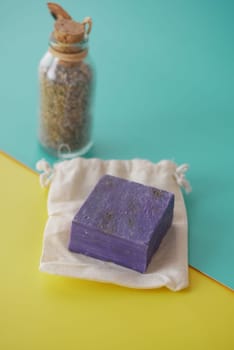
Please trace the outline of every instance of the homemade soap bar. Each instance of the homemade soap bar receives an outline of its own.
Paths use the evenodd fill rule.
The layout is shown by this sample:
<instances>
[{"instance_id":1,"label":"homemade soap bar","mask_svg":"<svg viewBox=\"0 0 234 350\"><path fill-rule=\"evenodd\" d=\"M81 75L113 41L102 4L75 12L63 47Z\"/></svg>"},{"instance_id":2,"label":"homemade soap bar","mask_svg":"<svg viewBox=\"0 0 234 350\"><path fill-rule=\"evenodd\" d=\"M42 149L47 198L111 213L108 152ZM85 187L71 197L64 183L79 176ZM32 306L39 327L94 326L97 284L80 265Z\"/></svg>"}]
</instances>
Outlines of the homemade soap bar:
<instances>
[{"instance_id":1,"label":"homemade soap bar","mask_svg":"<svg viewBox=\"0 0 234 350\"><path fill-rule=\"evenodd\" d=\"M110 261L143 273L146 269L153 255L156 251L169 228L172 222L174 205L174 194L169 192L130 181L109 175L105 175L100 180L92 191L83 205L75 216L72 223L69 247L71 251L84 254L99 259L106 261Z\"/></svg>"}]
</instances>

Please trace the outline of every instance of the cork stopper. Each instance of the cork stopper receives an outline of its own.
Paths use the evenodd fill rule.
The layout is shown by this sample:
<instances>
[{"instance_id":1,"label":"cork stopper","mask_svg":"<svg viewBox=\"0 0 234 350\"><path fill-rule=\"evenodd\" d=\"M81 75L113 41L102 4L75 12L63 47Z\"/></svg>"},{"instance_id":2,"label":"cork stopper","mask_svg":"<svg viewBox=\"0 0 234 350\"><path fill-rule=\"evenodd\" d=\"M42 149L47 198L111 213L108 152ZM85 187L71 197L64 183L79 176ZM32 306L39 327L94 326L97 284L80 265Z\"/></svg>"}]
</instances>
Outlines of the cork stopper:
<instances>
[{"instance_id":1,"label":"cork stopper","mask_svg":"<svg viewBox=\"0 0 234 350\"><path fill-rule=\"evenodd\" d=\"M48 7L51 14L55 20L54 30L53 35L56 40L57 41L64 44L69 44L78 43L84 40L85 37L90 33L92 26L92 21L90 17L86 17L82 22L78 22L74 21L70 15L59 5L54 3L47 3Z\"/></svg>"},{"instance_id":2,"label":"cork stopper","mask_svg":"<svg viewBox=\"0 0 234 350\"><path fill-rule=\"evenodd\" d=\"M71 20L64 19L60 19L55 22L54 28L54 32L53 34L55 39L60 42L69 44L70 43L77 43L83 40L85 35L85 30L84 25L78 22Z\"/></svg>"}]
</instances>

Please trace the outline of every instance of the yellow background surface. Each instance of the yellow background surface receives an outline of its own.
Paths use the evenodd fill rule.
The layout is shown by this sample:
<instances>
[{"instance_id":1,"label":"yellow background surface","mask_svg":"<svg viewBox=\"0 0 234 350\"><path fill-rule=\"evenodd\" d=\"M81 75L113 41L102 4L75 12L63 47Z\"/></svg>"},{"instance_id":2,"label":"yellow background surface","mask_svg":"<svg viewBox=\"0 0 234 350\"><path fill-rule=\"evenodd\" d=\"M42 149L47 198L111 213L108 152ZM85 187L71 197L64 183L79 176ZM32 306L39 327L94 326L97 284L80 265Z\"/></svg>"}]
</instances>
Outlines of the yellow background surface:
<instances>
[{"instance_id":1,"label":"yellow background surface","mask_svg":"<svg viewBox=\"0 0 234 350\"><path fill-rule=\"evenodd\" d=\"M1 243L0 266L0 350L15 349L19 350L56 349L135 349L188 349L192 350L213 349L234 349L234 298L232 292L190 268L190 288L181 292L174 293L165 289L144 291L44 274L38 271L44 227L47 218L46 209L47 192L39 187L38 176L6 156L0 153L0 231Z\"/></svg>"}]
</instances>

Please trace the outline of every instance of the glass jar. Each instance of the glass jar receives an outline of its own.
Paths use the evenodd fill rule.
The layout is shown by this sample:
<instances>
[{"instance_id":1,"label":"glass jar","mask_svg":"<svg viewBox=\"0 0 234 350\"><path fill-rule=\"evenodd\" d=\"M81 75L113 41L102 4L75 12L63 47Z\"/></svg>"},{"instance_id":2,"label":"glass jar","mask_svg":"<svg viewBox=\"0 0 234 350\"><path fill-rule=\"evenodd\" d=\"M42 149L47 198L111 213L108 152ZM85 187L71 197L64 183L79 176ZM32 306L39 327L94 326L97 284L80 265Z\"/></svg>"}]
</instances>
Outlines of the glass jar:
<instances>
[{"instance_id":1,"label":"glass jar","mask_svg":"<svg viewBox=\"0 0 234 350\"><path fill-rule=\"evenodd\" d=\"M51 154L60 158L67 159L82 155L88 151L92 145L91 131L92 129L92 103L94 78L93 80L94 70L88 54L88 38L91 28L91 19L89 18L80 23L71 20L63 19L56 20L55 30L51 36L49 44L49 49L42 59L39 66L40 97L39 130L39 139L42 146ZM73 29L70 28L73 23Z\"/></svg>"}]
</instances>

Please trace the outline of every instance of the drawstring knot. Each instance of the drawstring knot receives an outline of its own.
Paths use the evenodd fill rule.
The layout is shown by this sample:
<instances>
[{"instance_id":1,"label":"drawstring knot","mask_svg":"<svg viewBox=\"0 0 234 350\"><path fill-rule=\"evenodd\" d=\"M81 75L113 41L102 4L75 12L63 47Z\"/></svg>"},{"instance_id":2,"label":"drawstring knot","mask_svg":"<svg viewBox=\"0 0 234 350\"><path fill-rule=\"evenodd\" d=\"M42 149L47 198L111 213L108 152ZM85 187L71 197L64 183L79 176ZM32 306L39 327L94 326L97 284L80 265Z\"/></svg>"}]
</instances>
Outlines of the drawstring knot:
<instances>
[{"instance_id":1,"label":"drawstring knot","mask_svg":"<svg viewBox=\"0 0 234 350\"><path fill-rule=\"evenodd\" d=\"M44 160L46 159L42 159L36 163L36 169L41 172L42 172L40 175L40 183L41 187L48 187L52 180L54 174L54 170L53 167L51 167L49 163Z\"/></svg>"},{"instance_id":2,"label":"drawstring knot","mask_svg":"<svg viewBox=\"0 0 234 350\"><path fill-rule=\"evenodd\" d=\"M189 165L187 164L183 164L177 167L175 172L174 175L176 181L179 186L184 188L187 193L191 192L192 189L191 188L190 184L187 179L186 180L185 174L189 168Z\"/></svg>"}]
</instances>

